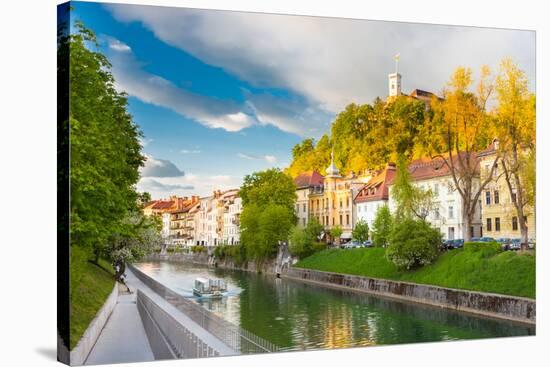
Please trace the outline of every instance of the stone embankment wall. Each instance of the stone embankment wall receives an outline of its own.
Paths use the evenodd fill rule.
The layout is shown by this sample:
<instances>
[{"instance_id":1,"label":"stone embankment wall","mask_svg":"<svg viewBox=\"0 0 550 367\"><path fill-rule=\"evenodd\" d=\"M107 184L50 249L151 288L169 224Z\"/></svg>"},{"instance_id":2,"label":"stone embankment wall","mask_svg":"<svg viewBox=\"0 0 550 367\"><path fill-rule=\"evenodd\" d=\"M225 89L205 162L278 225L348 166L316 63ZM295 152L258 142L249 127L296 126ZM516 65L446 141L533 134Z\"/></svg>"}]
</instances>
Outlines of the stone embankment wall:
<instances>
[{"instance_id":1,"label":"stone embankment wall","mask_svg":"<svg viewBox=\"0 0 550 367\"><path fill-rule=\"evenodd\" d=\"M363 292L386 297L425 304L492 317L515 321L530 324L536 324L536 301L532 299L495 294L446 288L434 286L372 278L291 267L287 272L283 273L281 277L307 282L314 283L319 285Z\"/></svg>"},{"instance_id":2,"label":"stone embankment wall","mask_svg":"<svg viewBox=\"0 0 550 367\"><path fill-rule=\"evenodd\" d=\"M266 261L262 264L258 266L256 263L251 261L243 264L236 264L230 257L222 260L213 258L204 253L193 253L189 254L177 253L163 255L159 254L153 254L148 256L144 261L166 261L188 263L203 265L209 265L218 267L223 269L247 271L251 272L267 274L275 274L276 268L276 259Z\"/></svg>"}]
</instances>

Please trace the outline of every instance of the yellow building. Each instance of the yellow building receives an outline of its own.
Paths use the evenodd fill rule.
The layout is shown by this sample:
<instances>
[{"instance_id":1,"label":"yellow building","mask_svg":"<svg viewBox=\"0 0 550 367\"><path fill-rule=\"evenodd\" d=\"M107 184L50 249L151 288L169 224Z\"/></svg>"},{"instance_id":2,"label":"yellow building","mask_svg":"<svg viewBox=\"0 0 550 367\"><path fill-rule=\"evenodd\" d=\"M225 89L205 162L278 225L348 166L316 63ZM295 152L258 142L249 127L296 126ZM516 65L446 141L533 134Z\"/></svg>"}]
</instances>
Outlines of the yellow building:
<instances>
[{"instance_id":1,"label":"yellow building","mask_svg":"<svg viewBox=\"0 0 550 367\"><path fill-rule=\"evenodd\" d=\"M353 212L352 189L354 178L353 174L348 177L342 177L334 163L334 158L332 153L330 166L326 170L326 174L321 185L311 187L309 195L309 217L315 217L324 226L327 233L327 241L333 241L328 234L331 229L337 226L341 227L342 231L341 239L347 240L351 238L353 223Z\"/></svg>"},{"instance_id":2,"label":"yellow building","mask_svg":"<svg viewBox=\"0 0 550 367\"><path fill-rule=\"evenodd\" d=\"M486 186L481 196L482 212L482 220L483 236L498 238L521 238L521 234L518 221L516 209L513 202L515 199L515 194L511 194L501 168L497 163L497 167L493 174L493 178ZM496 151L498 148L498 141L495 141L489 148L479 153L481 182L484 182L490 173L493 164L496 158ZM527 217L528 235L528 239L535 239L536 235L535 218L533 208L526 208Z\"/></svg>"}]
</instances>

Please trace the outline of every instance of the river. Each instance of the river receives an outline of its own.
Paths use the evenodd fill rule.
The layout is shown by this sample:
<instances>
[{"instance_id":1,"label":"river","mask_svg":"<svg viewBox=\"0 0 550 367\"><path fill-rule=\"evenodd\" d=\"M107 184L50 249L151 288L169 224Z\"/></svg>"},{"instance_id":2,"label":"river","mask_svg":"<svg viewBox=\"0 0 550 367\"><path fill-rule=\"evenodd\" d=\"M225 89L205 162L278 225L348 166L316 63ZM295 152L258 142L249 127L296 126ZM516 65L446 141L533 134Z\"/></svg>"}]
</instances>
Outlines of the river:
<instances>
[{"instance_id":1,"label":"river","mask_svg":"<svg viewBox=\"0 0 550 367\"><path fill-rule=\"evenodd\" d=\"M231 322L279 346L281 350L298 350L378 345L516 336L535 335L535 327L516 323L480 317L434 307L390 300L370 295L327 288L295 281L241 271L233 271L172 262L146 262L135 265L142 271L182 295L192 299ZM221 300L206 300L195 297L192 292L193 282L199 276L224 279L228 283L229 295Z\"/></svg>"}]
</instances>

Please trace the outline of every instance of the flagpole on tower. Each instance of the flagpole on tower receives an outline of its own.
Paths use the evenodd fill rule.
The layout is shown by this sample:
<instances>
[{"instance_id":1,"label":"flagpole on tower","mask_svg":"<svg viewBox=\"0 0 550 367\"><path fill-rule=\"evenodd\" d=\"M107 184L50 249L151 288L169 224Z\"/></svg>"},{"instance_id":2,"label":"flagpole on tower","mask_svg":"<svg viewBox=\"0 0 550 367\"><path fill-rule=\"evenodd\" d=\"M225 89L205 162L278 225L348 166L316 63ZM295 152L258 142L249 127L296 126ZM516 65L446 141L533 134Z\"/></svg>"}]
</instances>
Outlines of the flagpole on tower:
<instances>
[{"instance_id":1,"label":"flagpole on tower","mask_svg":"<svg viewBox=\"0 0 550 367\"><path fill-rule=\"evenodd\" d=\"M394 56L395 62L395 72L397 75L398 71L398 66L400 55L400 53L398 53Z\"/></svg>"}]
</instances>

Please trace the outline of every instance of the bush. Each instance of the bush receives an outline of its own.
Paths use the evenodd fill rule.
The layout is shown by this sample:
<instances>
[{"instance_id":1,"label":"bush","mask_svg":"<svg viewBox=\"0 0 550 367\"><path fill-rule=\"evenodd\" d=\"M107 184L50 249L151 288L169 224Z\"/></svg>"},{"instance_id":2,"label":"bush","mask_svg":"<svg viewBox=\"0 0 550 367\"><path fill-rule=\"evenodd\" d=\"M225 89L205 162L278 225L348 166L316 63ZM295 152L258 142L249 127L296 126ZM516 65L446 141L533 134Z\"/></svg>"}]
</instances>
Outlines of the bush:
<instances>
[{"instance_id":1,"label":"bush","mask_svg":"<svg viewBox=\"0 0 550 367\"><path fill-rule=\"evenodd\" d=\"M206 247L202 246L192 246L191 248L191 252L194 253L201 253L206 251Z\"/></svg>"},{"instance_id":2,"label":"bush","mask_svg":"<svg viewBox=\"0 0 550 367\"><path fill-rule=\"evenodd\" d=\"M315 231L313 231L307 227L303 229L296 226L291 229L290 238L289 250L291 254L298 257L302 259L311 255L316 252L326 249L326 244L318 242L315 235Z\"/></svg>"},{"instance_id":3,"label":"bush","mask_svg":"<svg viewBox=\"0 0 550 367\"><path fill-rule=\"evenodd\" d=\"M441 235L438 230L434 229L426 221L407 218L394 225L390 237L390 244L386 251L386 255L387 259L395 264L398 269L411 269L430 264L438 257L438 249L441 242Z\"/></svg>"},{"instance_id":4,"label":"bush","mask_svg":"<svg viewBox=\"0 0 550 367\"><path fill-rule=\"evenodd\" d=\"M371 232L374 246L379 247L383 247L387 245L389 240L389 237L391 233L393 224L393 219L389 209L386 205L382 205L377 209Z\"/></svg>"},{"instance_id":5,"label":"bush","mask_svg":"<svg viewBox=\"0 0 550 367\"><path fill-rule=\"evenodd\" d=\"M357 241L362 242L368 240L369 234L369 228L368 223L361 219L356 224L352 232L352 238Z\"/></svg>"},{"instance_id":6,"label":"bush","mask_svg":"<svg viewBox=\"0 0 550 367\"><path fill-rule=\"evenodd\" d=\"M214 248L213 255L217 257L218 259L222 260L226 258L232 258L237 264L241 264L247 261L246 250L244 246L240 245L221 245Z\"/></svg>"}]
</instances>

